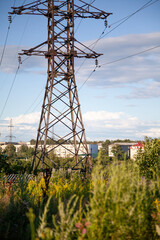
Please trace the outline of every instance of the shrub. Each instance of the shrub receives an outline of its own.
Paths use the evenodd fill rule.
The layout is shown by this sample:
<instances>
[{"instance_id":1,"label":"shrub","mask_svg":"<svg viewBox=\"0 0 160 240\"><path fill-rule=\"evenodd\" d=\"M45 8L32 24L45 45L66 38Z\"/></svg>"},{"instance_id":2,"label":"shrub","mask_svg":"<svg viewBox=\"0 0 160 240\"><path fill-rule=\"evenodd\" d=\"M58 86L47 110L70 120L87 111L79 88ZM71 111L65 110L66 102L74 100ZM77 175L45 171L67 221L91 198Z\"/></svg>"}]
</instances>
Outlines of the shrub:
<instances>
[{"instance_id":1,"label":"shrub","mask_svg":"<svg viewBox=\"0 0 160 240\"><path fill-rule=\"evenodd\" d=\"M142 150L140 149L136 157L136 161L140 169L141 174L149 179L151 179L155 176L160 173L160 141L159 139L155 139L147 138L146 136L145 141L143 145L144 149L145 150Z\"/></svg>"}]
</instances>

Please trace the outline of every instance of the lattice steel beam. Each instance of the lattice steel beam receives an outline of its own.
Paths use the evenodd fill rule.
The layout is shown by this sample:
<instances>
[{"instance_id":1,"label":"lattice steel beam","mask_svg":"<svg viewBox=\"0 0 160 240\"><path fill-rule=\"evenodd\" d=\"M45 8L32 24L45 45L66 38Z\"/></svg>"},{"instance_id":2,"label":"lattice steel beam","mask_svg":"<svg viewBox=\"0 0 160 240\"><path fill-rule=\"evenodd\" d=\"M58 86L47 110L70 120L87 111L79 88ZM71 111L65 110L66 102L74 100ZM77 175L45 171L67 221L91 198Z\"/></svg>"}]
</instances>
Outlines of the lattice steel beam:
<instances>
[{"instance_id":1,"label":"lattice steel beam","mask_svg":"<svg viewBox=\"0 0 160 240\"><path fill-rule=\"evenodd\" d=\"M96 8L82 0L38 0L20 7L13 7L13 12L10 14L17 14L44 15L48 20L48 39L44 42L28 50L23 50L22 54L29 55L45 56L48 60L47 80L42 108L35 149L35 153L33 161L33 166L35 170L41 165L42 168L46 167L49 168L58 168L57 164L54 160L53 153L59 149L62 149L67 152L73 158L70 160L70 165L73 170L78 169L82 169L84 171L91 166L91 160L89 154L79 101L77 88L75 79L74 62L74 57L96 58L102 55L97 53L75 39L74 34L74 18L86 18L105 19L112 13L107 13ZM48 139L52 140L53 145L48 148L47 144ZM48 51L40 50L46 43L48 46ZM64 167L68 164L68 160L61 165ZM73 143L73 148L67 145L67 143ZM85 50L81 49L85 46Z\"/></svg>"}]
</instances>

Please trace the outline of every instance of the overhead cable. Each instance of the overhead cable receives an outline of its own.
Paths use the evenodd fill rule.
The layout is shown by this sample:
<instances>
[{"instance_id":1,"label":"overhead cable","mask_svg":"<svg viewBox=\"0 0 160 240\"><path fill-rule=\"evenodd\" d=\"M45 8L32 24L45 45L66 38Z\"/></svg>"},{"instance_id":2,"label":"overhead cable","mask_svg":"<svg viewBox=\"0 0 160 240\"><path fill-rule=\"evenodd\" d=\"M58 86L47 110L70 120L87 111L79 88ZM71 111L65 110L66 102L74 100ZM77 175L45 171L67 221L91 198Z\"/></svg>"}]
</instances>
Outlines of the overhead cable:
<instances>
[{"instance_id":1,"label":"overhead cable","mask_svg":"<svg viewBox=\"0 0 160 240\"><path fill-rule=\"evenodd\" d=\"M111 64L127 59L135 56L138 55L142 54L146 52L151 51L155 49L160 47L160 45L155 46L153 47L140 52L138 52L134 54L129 55L125 57L121 58L108 62L105 63L97 66L94 68L88 77L80 87L79 90L81 89L90 78L92 75L96 70L98 68L102 67L102 66Z\"/></svg>"},{"instance_id":2,"label":"overhead cable","mask_svg":"<svg viewBox=\"0 0 160 240\"><path fill-rule=\"evenodd\" d=\"M9 98L12 90L13 88L13 86L15 82L17 76L20 66L20 64L19 64L16 71L12 84L9 91L4 105L2 110L0 114L0 119L1 117L2 116L7 104Z\"/></svg>"},{"instance_id":3,"label":"overhead cable","mask_svg":"<svg viewBox=\"0 0 160 240\"><path fill-rule=\"evenodd\" d=\"M105 34L104 33L105 29L106 31L106 26L105 28L97 40L90 45L89 46L89 47L93 46L92 49L93 50L99 41L113 31L125 22L131 17L133 16L140 11L159 1L160 0L155 0L156 1L152 2L153 0L151 0L149 1L141 7L131 14L126 17L125 17L118 21L116 22L123 21L121 22L111 30ZM85 62L86 60L85 58L84 60L78 69L76 73L78 73L81 68ZM80 88L82 88L83 85L84 87L84 85L88 80L90 77L90 76L89 74L89 78L87 78ZM123 58L122 59L122 60L129 57L128 55L127 57ZM117 61L121 61L119 60L115 60L115 62ZM108 63L106 64L110 64L112 63ZM149 51L151 50L146 50ZM93 72L92 73L93 75Z\"/></svg>"},{"instance_id":4,"label":"overhead cable","mask_svg":"<svg viewBox=\"0 0 160 240\"><path fill-rule=\"evenodd\" d=\"M156 1L152 2L153 0L151 0L149 1L141 7L131 14L125 17L118 21L116 22L120 22L119 21L121 22L117 25L115 27L105 34L104 35L104 30L98 39L93 43L90 45L89 46L89 47L93 46L92 51L93 49L100 40L109 34L116 29L121 25L124 23L130 18L136 14L140 11L141 11L146 8L155 3L159 1L160 0L155 0ZM111 27L114 23L110 25Z\"/></svg>"},{"instance_id":5,"label":"overhead cable","mask_svg":"<svg viewBox=\"0 0 160 240\"><path fill-rule=\"evenodd\" d=\"M9 24L6 36L3 48L1 57L0 62L0 66L1 66L3 59L4 55L7 42L10 29L11 22L9 22Z\"/></svg>"},{"instance_id":6,"label":"overhead cable","mask_svg":"<svg viewBox=\"0 0 160 240\"><path fill-rule=\"evenodd\" d=\"M106 65L107 65L118 62L124 60L128 58L135 57L133 56L139 55L144 53L155 49L160 47L160 45L157 45L157 46L144 50L140 52L138 52L134 54L129 55L125 57L120 58L109 62L107 62L103 64L99 65L99 67Z\"/></svg>"}]
</instances>

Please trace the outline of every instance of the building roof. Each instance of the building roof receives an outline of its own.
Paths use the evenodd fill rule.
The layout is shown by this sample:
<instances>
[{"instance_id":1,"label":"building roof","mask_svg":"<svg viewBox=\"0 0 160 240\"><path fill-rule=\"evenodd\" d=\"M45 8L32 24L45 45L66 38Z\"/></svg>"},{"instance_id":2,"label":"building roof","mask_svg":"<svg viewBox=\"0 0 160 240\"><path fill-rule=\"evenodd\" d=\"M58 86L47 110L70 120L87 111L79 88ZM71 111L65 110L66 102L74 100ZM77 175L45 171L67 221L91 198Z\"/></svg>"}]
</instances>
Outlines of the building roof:
<instances>
[{"instance_id":1,"label":"building roof","mask_svg":"<svg viewBox=\"0 0 160 240\"><path fill-rule=\"evenodd\" d=\"M143 144L142 143L138 143L133 145L130 147L132 149L143 148Z\"/></svg>"},{"instance_id":2,"label":"building roof","mask_svg":"<svg viewBox=\"0 0 160 240\"><path fill-rule=\"evenodd\" d=\"M118 145L123 146L131 146L135 144L138 144L134 142L116 142L109 145L110 146Z\"/></svg>"}]
</instances>

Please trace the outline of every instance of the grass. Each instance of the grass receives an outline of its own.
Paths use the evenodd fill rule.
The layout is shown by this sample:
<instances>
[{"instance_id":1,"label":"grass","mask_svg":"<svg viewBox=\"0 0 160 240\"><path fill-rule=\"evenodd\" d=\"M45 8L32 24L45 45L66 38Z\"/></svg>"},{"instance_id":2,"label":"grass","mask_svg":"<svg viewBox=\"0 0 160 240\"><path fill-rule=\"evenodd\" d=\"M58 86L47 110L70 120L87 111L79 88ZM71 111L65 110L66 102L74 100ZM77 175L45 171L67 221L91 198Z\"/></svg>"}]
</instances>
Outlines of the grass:
<instances>
[{"instance_id":1,"label":"grass","mask_svg":"<svg viewBox=\"0 0 160 240\"><path fill-rule=\"evenodd\" d=\"M159 239L160 223L160 178L156 174L153 179L148 179L141 175L140 167L134 162L128 161L121 162L115 161L104 168L100 163L96 164L91 175L85 180L80 174L75 173L68 176L65 172L61 173L54 173L50 181L48 189L45 189L45 182L43 178L39 176L28 183L23 179L15 185L9 190L9 186L5 187L1 182L0 195L0 239L27 239L38 240L43 239L48 240L53 239L60 240L79 239L77 240L90 239L94 240L113 239ZM44 191L46 196L44 198Z\"/></svg>"}]
</instances>

